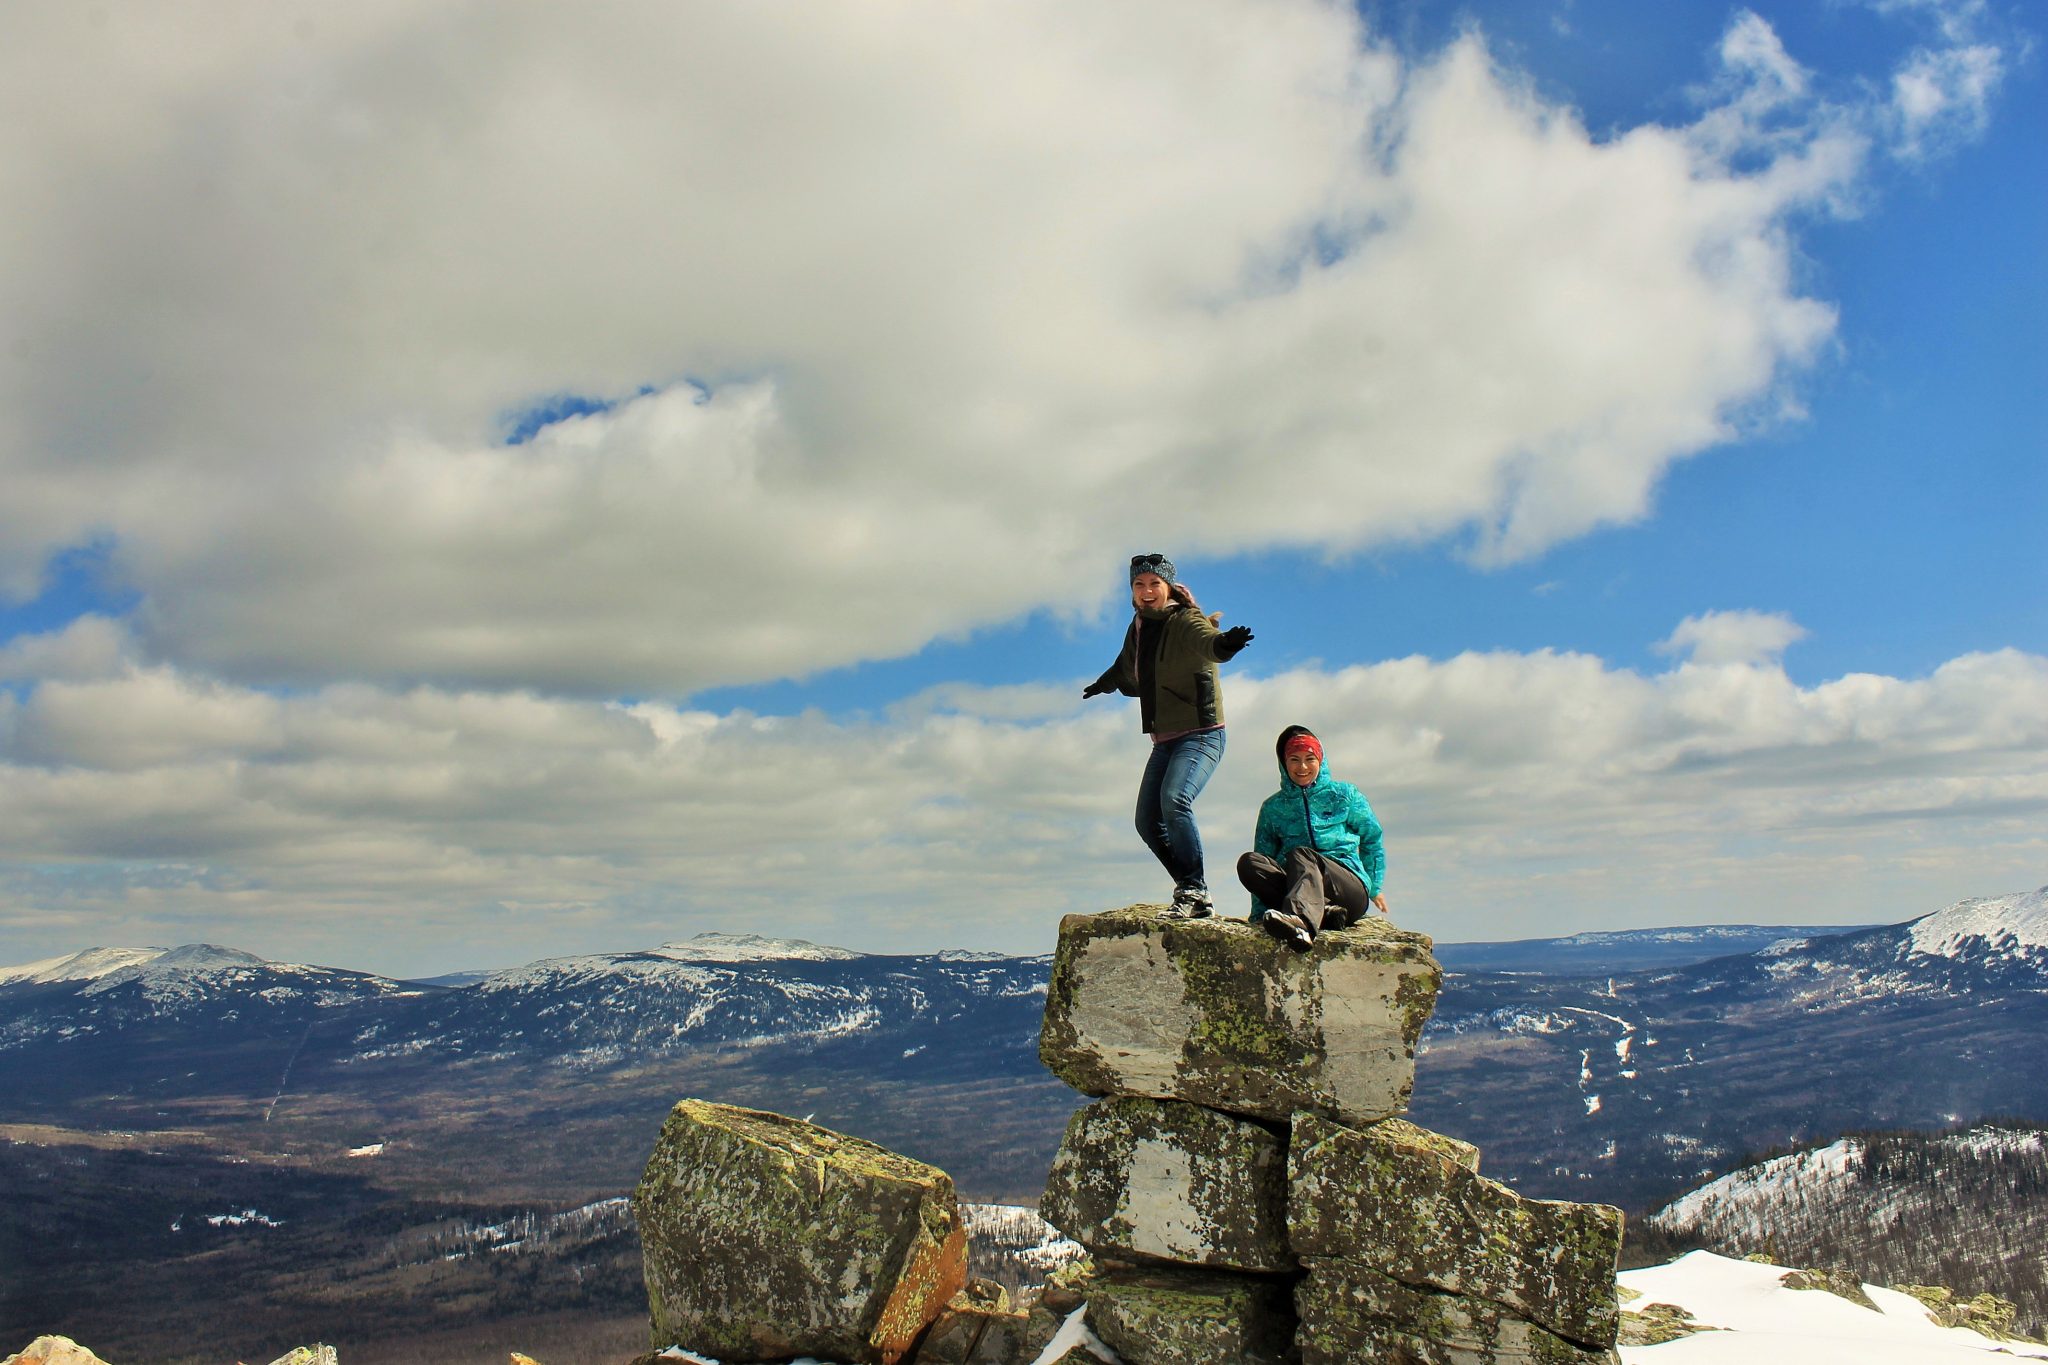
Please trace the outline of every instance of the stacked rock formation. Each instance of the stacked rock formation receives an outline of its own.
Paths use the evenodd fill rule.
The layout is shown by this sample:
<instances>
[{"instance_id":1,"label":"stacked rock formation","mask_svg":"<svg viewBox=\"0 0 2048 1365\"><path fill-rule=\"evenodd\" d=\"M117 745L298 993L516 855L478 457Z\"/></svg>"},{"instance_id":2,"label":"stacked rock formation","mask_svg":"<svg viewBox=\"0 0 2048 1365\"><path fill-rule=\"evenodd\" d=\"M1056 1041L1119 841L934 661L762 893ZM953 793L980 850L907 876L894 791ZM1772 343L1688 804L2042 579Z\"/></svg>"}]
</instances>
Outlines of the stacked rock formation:
<instances>
[{"instance_id":1,"label":"stacked rock formation","mask_svg":"<svg viewBox=\"0 0 2048 1365\"><path fill-rule=\"evenodd\" d=\"M1152 906L1063 920L1041 1036L1040 1058L1062 1080L1097 1099L1073 1115L1049 1178L1042 1214L1096 1256L1097 1270L1084 1287L1089 1325L1128 1365L1420 1362L1435 1365L1615 1363L1620 1212L1605 1206L1530 1200L1478 1174L1478 1149L1402 1120L1413 1085L1415 1048L1442 981L1429 938L1376 920L1320 936L1309 953L1291 952L1245 922L1164 920Z\"/></svg>"}]
</instances>

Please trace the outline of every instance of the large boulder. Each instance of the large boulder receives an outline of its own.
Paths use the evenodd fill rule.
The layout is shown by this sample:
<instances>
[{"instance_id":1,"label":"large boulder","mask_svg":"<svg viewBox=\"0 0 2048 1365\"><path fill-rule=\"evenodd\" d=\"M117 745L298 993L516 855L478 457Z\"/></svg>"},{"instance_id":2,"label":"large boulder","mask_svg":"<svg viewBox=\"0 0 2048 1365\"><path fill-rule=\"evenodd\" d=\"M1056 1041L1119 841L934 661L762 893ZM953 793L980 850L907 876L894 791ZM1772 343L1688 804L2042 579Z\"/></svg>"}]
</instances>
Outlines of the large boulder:
<instances>
[{"instance_id":1,"label":"large boulder","mask_svg":"<svg viewBox=\"0 0 2048 1365\"><path fill-rule=\"evenodd\" d=\"M1413 1084L1415 1046L1443 977L1428 937L1373 919L1349 929L1321 934L1307 954L1290 951L1250 924L1220 919L1165 921L1152 906L1133 906L1094 915L1071 915L1062 919L1041 1036L1040 1058L1059 1079L1091 1095L1125 1094L1174 1099L1283 1123L1301 1109L1352 1123L1369 1123L1404 1110Z\"/></svg>"},{"instance_id":2,"label":"large boulder","mask_svg":"<svg viewBox=\"0 0 2048 1365\"><path fill-rule=\"evenodd\" d=\"M59 1335L43 1335L35 1339L20 1351L9 1356L0 1365L107 1365L95 1353L67 1337Z\"/></svg>"},{"instance_id":3,"label":"large boulder","mask_svg":"<svg viewBox=\"0 0 2048 1365\"><path fill-rule=\"evenodd\" d=\"M1278 1272L1295 1270L1296 1261L1287 1244L1287 1147L1282 1135L1266 1125L1183 1102L1117 1096L1086 1105L1073 1115L1053 1164L1040 1208L1046 1221L1093 1252L1111 1257L1153 1259L1201 1267Z\"/></svg>"},{"instance_id":4,"label":"large boulder","mask_svg":"<svg viewBox=\"0 0 2048 1365\"><path fill-rule=\"evenodd\" d=\"M966 1282L966 1240L951 1180L944 1172L869 1143L774 1114L685 1099L672 1109L634 1195L656 1350L672 1345L723 1360L770 1360L812 1355L838 1361L892 1365Z\"/></svg>"},{"instance_id":5,"label":"large boulder","mask_svg":"<svg viewBox=\"0 0 2048 1365\"><path fill-rule=\"evenodd\" d=\"M1117 1266L1102 1269L1088 1286L1087 1326L1128 1365L1279 1365L1288 1357L1296 1325L1289 1279L1176 1269Z\"/></svg>"},{"instance_id":6,"label":"large boulder","mask_svg":"<svg viewBox=\"0 0 2048 1365\"><path fill-rule=\"evenodd\" d=\"M1405 1284L1489 1301L1584 1348L1612 1348L1620 1319L1615 1283L1622 1227L1621 1212L1609 1206L1526 1199L1504 1185L1483 1178L1453 1154L1394 1129L1352 1129L1304 1113L1294 1122L1289 1161L1289 1234L1297 1255L1339 1259Z\"/></svg>"},{"instance_id":7,"label":"large boulder","mask_svg":"<svg viewBox=\"0 0 2048 1365\"><path fill-rule=\"evenodd\" d=\"M1612 1349L1591 1349L1569 1341L1486 1300L1403 1284L1351 1262L1310 1257L1295 1296L1301 1324L1296 1339L1303 1365L1355 1365L1360 1361L1394 1360L1433 1365L1618 1365L1619 1357Z\"/></svg>"}]
</instances>

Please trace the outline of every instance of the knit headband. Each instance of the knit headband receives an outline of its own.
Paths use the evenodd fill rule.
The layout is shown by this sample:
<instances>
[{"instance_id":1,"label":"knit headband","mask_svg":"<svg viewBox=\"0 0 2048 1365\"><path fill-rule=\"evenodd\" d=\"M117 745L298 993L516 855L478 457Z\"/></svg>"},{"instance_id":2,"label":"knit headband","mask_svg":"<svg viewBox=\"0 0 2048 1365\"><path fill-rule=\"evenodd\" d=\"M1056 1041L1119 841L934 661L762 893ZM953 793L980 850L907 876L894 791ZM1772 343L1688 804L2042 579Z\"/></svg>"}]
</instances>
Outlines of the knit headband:
<instances>
[{"instance_id":1,"label":"knit headband","mask_svg":"<svg viewBox=\"0 0 2048 1365\"><path fill-rule=\"evenodd\" d=\"M1320 763L1323 757L1323 748L1315 735L1303 733L1288 740L1284 748L1284 756L1290 758L1301 752L1312 753Z\"/></svg>"},{"instance_id":2,"label":"knit headband","mask_svg":"<svg viewBox=\"0 0 2048 1365\"><path fill-rule=\"evenodd\" d=\"M1177 582L1175 566L1167 556L1157 552L1132 556L1130 563L1130 579L1133 584L1139 575L1148 573L1156 575L1170 585Z\"/></svg>"}]
</instances>

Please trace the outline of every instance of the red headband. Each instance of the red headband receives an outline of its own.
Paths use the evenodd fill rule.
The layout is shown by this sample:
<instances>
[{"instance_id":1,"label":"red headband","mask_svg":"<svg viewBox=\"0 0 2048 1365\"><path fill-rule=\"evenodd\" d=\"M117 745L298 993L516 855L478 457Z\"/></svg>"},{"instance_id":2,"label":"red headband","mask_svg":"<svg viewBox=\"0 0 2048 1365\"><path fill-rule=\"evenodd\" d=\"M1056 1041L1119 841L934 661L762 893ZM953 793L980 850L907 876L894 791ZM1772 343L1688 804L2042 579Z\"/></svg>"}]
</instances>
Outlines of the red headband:
<instances>
[{"instance_id":1,"label":"red headband","mask_svg":"<svg viewBox=\"0 0 2048 1365\"><path fill-rule=\"evenodd\" d=\"M1285 746L1283 754L1289 758L1299 752L1305 751L1313 753L1320 763L1323 757L1323 749L1318 739L1313 734L1302 734L1289 739Z\"/></svg>"}]
</instances>

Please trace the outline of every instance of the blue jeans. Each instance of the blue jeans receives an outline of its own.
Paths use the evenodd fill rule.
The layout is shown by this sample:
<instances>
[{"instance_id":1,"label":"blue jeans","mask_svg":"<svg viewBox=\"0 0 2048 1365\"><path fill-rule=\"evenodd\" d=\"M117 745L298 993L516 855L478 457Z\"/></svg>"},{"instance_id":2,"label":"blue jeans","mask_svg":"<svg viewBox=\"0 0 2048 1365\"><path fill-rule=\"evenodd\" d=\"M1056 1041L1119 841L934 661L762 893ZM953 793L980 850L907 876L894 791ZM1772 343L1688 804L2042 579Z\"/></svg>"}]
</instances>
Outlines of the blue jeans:
<instances>
[{"instance_id":1,"label":"blue jeans","mask_svg":"<svg viewBox=\"0 0 2048 1365\"><path fill-rule=\"evenodd\" d=\"M1136 805L1136 828L1144 843L1174 880L1176 887L1191 885L1206 887L1202 844L1193 811L1193 802L1209 781L1225 750L1225 730L1221 727L1191 733L1153 746L1142 778Z\"/></svg>"}]
</instances>

